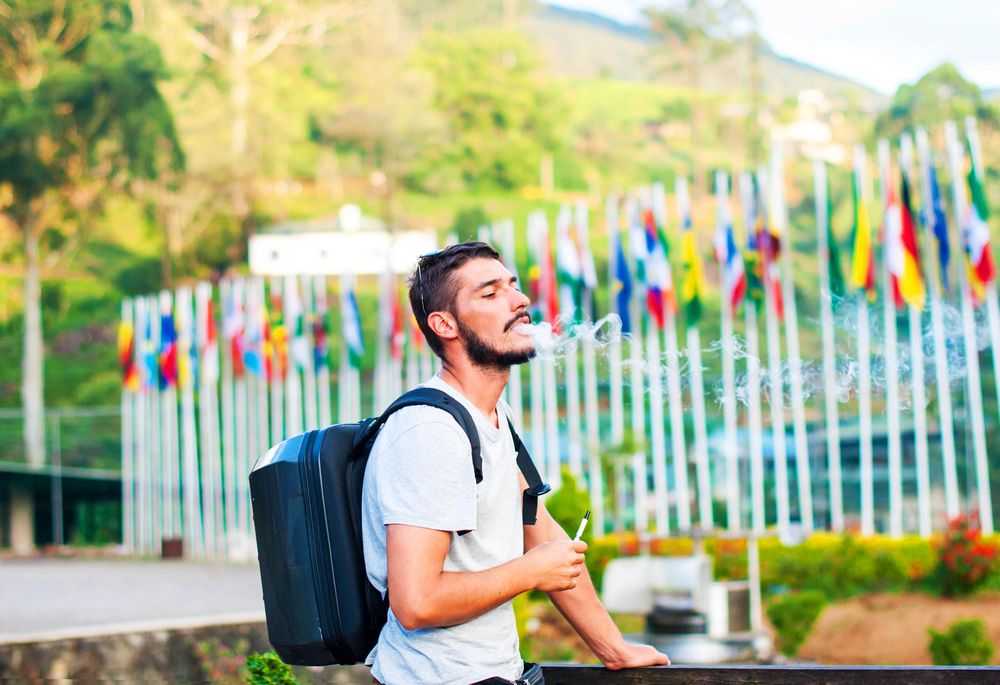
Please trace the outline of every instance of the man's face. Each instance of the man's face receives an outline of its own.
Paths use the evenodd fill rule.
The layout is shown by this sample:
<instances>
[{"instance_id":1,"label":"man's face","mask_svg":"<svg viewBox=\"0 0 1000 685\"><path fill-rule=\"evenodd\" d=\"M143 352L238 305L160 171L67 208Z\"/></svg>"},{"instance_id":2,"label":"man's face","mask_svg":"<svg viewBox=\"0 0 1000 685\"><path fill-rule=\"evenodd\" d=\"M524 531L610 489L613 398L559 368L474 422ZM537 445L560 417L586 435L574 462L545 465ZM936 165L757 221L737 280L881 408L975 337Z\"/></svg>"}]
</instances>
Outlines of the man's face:
<instances>
[{"instance_id":1,"label":"man's face","mask_svg":"<svg viewBox=\"0 0 1000 685\"><path fill-rule=\"evenodd\" d=\"M531 338L517 330L518 324L527 324L531 322L526 309L530 301L518 288L516 278L499 260L479 258L464 263L454 274L458 284L454 314L459 332L472 363L483 368L505 370L514 364L524 363L534 356L535 348Z\"/></svg>"}]
</instances>

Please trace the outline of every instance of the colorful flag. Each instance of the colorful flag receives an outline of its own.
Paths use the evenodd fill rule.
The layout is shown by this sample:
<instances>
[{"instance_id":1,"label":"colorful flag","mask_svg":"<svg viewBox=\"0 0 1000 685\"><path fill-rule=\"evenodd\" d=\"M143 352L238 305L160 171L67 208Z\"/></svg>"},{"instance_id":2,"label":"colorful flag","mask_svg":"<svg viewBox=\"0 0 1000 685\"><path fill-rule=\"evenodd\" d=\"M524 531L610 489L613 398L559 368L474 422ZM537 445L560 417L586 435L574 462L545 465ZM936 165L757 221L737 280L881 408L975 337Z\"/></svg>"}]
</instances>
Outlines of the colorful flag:
<instances>
[{"instance_id":1,"label":"colorful flag","mask_svg":"<svg viewBox=\"0 0 1000 685\"><path fill-rule=\"evenodd\" d=\"M159 377L159 384L161 389L176 386L178 379L178 360L177 337L170 297L168 293L162 293L160 303L161 309L160 348L158 357Z\"/></svg>"},{"instance_id":2,"label":"colorful flag","mask_svg":"<svg viewBox=\"0 0 1000 685\"><path fill-rule=\"evenodd\" d=\"M971 162L967 180L971 200L966 210L963 232L963 239L966 255L972 293L977 303L981 303L985 296L986 288L995 278L995 269L991 251L988 222L989 212L985 194L970 141L969 152Z\"/></svg>"},{"instance_id":3,"label":"colorful flag","mask_svg":"<svg viewBox=\"0 0 1000 685\"><path fill-rule=\"evenodd\" d=\"M757 224L755 228L757 248L760 254L762 281L771 295L772 305L776 316L781 319L784 314L784 305L780 266L781 242L779 233L774 229L775 223L770 219L769 210L769 205L766 198L766 191L758 174L754 179L754 186L758 201L759 210L757 214Z\"/></svg>"},{"instance_id":4,"label":"colorful flag","mask_svg":"<svg viewBox=\"0 0 1000 685\"><path fill-rule=\"evenodd\" d=\"M310 345L306 334L304 305L299 290L297 278L286 279L286 307L288 322L288 329L291 334L289 349L290 355L298 370L305 369L309 360L309 354Z\"/></svg>"},{"instance_id":5,"label":"colorful flag","mask_svg":"<svg viewBox=\"0 0 1000 685\"><path fill-rule=\"evenodd\" d=\"M353 282L347 282L341 293L342 327L342 337L348 348L350 365L354 368L360 368L364 354L364 347L362 330L359 311L353 286Z\"/></svg>"},{"instance_id":6,"label":"colorful flag","mask_svg":"<svg viewBox=\"0 0 1000 685\"><path fill-rule=\"evenodd\" d=\"M827 189L826 197L827 201L826 212L827 223L826 238L829 263L829 281L831 294L842 297L846 294L846 285L840 261L840 251L832 229L832 201L830 196L829 189Z\"/></svg>"},{"instance_id":7,"label":"colorful flag","mask_svg":"<svg viewBox=\"0 0 1000 685\"><path fill-rule=\"evenodd\" d=\"M722 278L723 292L734 314L737 310L742 299L746 292L747 282L743 261L736 244L729 207L728 194L720 200L714 244L716 258L722 268Z\"/></svg>"},{"instance_id":8,"label":"colorful flag","mask_svg":"<svg viewBox=\"0 0 1000 685\"><path fill-rule=\"evenodd\" d=\"M672 275L667 257L665 238L661 224L657 221L652 204L644 208L642 214L646 240L647 266L647 307L659 330L663 329L665 316L676 314L677 304Z\"/></svg>"},{"instance_id":9,"label":"colorful flag","mask_svg":"<svg viewBox=\"0 0 1000 685\"><path fill-rule=\"evenodd\" d=\"M598 285L598 280L594 257L589 244L589 221L587 205L584 201L579 201L576 207L576 217L577 241L580 253L581 273L583 290L587 297L590 311L584 312L584 315L592 320L596 320L596 293Z\"/></svg>"},{"instance_id":10,"label":"colorful flag","mask_svg":"<svg viewBox=\"0 0 1000 685\"><path fill-rule=\"evenodd\" d=\"M327 320L328 310L326 304L325 294L322 299L317 298L317 308L312 317L313 347L313 354L314 368L319 369L328 367L329 361L329 330Z\"/></svg>"},{"instance_id":11,"label":"colorful flag","mask_svg":"<svg viewBox=\"0 0 1000 685\"><path fill-rule=\"evenodd\" d=\"M907 174L904 168L901 174L901 202L900 206L901 228L901 241L903 250L904 266L902 277L898 284L900 294L907 305L922 311L925 300L925 288L920 266L920 259L911 200L911 190Z\"/></svg>"},{"instance_id":12,"label":"colorful flag","mask_svg":"<svg viewBox=\"0 0 1000 685\"><path fill-rule=\"evenodd\" d=\"M141 342L141 347L143 371L143 378L144 386L149 389L159 389L159 365L157 351L152 338L152 320L155 315L155 311L152 306L149 309L144 333Z\"/></svg>"},{"instance_id":13,"label":"colorful flag","mask_svg":"<svg viewBox=\"0 0 1000 685\"><path fill-rule=\"evenodd\" d=\"M206 383L215 383L219 378L218 357L218 347L213 302L209 293L205 302L204 315L205 319L203 325L204 338L201 343L203 366L203 376Z\"/></svg>"},{"instance_id":14,"label":"colorful flag","mask_svg":"<svg viewBox=\"0 0 1000 685\"><path fill-rule=\"evenodd\" d=\"M852 243L853 247L850 282L852 287L864 290L869 300L874 300L876 296L872 247L871 232L867 209L863 200L860 174L860 170L856 168L852 176L852 197L854 212L854 222Z\"/></svg>"},{"instance_id":15,"label":"colorful flag","mask_svg":"<svg viewBox=\"0 0 1000 685\"><path fill-rule=\"evenodd\" d=\"M564 320L572 322L577 320L579 308L582 302L583 276L579 250L571 230L571 211L568 205L563 205L558 212L556 230L556 251L557 279L559 287L559 299L562 305L561 314Z\"/></svg>"},{"instance_id":16,"label":"colorful flag","mask_svg":"<svg viewBox=\"0 0 1000 685\"><path fill-rule=\"evenodd\" d=\"M756 187L753 175L749 172L742 172L740 179L740 192L743 209L746 238L746 247L743 257L747 283L747 298L756 304L760 304L764 297L762 264L757 229L759 222L758 217L759 211Z\"/></svg>"},{"instance_id":17,"label":"colorful flag","mask_svg":"<svg viewBox=\"0 0 1000 685\"><path fill-rule=\"evenodd\" d=\"M884 211L882 239L884 247L884 258L886 262L886 267L889 273L893 299L896 307L901 308L904 302L900 287L900 283L905 271L905 260L902 242L902 225L901 214L891 182L886 178L883 182L886 188L886 205Z\"/></svg>"},{"instance_id":18,"label":"colorful flag","mask_svg":"<svg viewBox=\"0 0 1000 685\"><path fill-rule=\"evenodd\" d=\"M272 367L268 374L269 380L276 373L283 378L287 372L289 343L287 330L285 324L282 298L280 286L276 283L272 282L270 293L269 315L267 321L269 328L264 330L270 333L270 341L273 347L272 353L266 357L271 361Z\"/></svg>"},{"instance_id":19,"label":"colorful flag","mask_svg":"<svg viewBox=\"0 0 1000 685\"><path fill-rule=\"evenodd\" d=\"M390 300L390 313L391 317L390 326L390 355L393 360L398 361L402 361L405 338L405 334L403 328L403 318L402 309L400 301L400 294L397 288L395 276L393 276L390 284L391 288L389 292Z\"/></svg>"},{"instance_id":20,"label":"colorful flag","mask_svg":"<svg viewBox=\"0 0 1000 685\"><path fill-rule=\"evenodd\" d=\"M702 312L702 298L705 291L703 270L691 218L689 201L686 183L682 180L677 189L677 198L681 223L681 258L684 271L684 277L681 290L687 325L697 325Z\"/></svg>"},{"instance_id":21,"label":"colorful flag","mask_svg":"<svg viewBox=\"0 0 1000 685\"><path fill-rule=\"evenodd\" d=\"M948 235L948 225L941 192L934 166L930 163L928 172L929 176L930 194L929 202L925 202L924 210L924 220L925 226L930 228L937 241L942 285L945 290L949 289L948 277L947 273L950 260L950 247Z\"/></svg>"},{"instance_id":22,"label":"colorful flag","mask_svg":"<svg viewBox=\"0 0 1000 685\"><path fill-rule=\"evenodd\" d=\"M614 256L615 272L613 288L616 312L621 320L622 333L631 333L632 329L630 313L630 305L632 293L632 281L627 260L624 251L620 233L616 233L615 242L615 252Z\"/></svg>"},{"instance_id":23,"label":"colorful flag","mask_svg":"<svg viewBox=\"0 0 1000 685\"><path fill-rule=\"evenodd\" d=\"M118 338L118 349L119 363L121 371L123 388L128 391L136 391L139 386L138 370L135 361L135 342L134 329L131 323L123 321L119 325Z\"/></svg>"},{"instance_id":24,"label":"colorful flag","mask_svg":"<svg viewBox=\"0 0 1000 685\"><path fill-rule=\"evenodd\" d=\"M240 378L245 374L244 329L244 317L242 308L238 307L230 287L226 297L223 302L223 333L230 357L234 378Z\"/></svg>"}]
</instances>

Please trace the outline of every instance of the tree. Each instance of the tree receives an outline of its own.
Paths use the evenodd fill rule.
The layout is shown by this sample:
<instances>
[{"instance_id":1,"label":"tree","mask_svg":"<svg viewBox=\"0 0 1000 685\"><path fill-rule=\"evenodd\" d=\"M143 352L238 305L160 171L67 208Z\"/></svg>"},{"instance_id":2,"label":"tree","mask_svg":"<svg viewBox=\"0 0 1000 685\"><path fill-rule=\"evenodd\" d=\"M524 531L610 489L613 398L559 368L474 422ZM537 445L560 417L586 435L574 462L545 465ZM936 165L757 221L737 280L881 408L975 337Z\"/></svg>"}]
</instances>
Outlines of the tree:
<instances>
[{"instance_id":1,"label":"tree","mask_svg":"<svg viewBox=\"0 0 1000 685\"><path fill-rule=\"evenodd\" d=\"M691 140L690 173L697 188L705 188L702 175L701 154L704 148L701 132L702 107L699 98L705 69L731 53L748 35L759 41L754 31L755 19L751 11L742 0L675 0L666 7L646 10L652 33L660 40L653 53L662 74L680 74L691 91Z\"/></svg>"},{"instance_id":2,"label":"tree","mask_svg":"<svg viewBox=\"0 0 1000 685\"><path fill-rule=\"evenodd\" d=\"M881 113L876 120L875 131L879 137L897 138L905 131L912 131L916 126L935 127L950 119L960 124L970 114L994 129L1000 121L996 108L984 99L978 86L964 78L955 66L949 63L944 63L923 76L914 84L904 84L899 87L888 109Z\"/></svg>"},{"instance_id":3,"label":"tree","mask_svg":"<svg viewBox=\"0 0 1000 685\"><path fill-rule=\"evenodd\" d=\"M146 38L131 32L131 12L127 0L7 0L0 3L0 200L4 217L16 229L24 244L24 341L22 389L25 449L29 464L39 467L45 460L43 371L44 355L40 302L42 270L85 238L87 225L109 190L127 190L132 179L155 178L162 169L183 167L183 157L175 136L171 115L156 86L165 73L158 48Z\"/></svg>"},{"instance_id":4,"label":"tree","mask_svg":"<svg viewBox=\"0 0 1000 685\"><path fill-rule=\"evenodd\" d=\"M445 116L449 139L423 157L424 167L413 170L409 179L414 186L432 188L440 183L434 179L449 170L463 185L512 188L531 182L543 153L552 151L560 145L566 132L563 97L556 85L544 79L539 72L540 61L536 53L520 34L481 27L458 34L435 33L427 35L414 58L434 79L434 107Z\"/></svg>"}]
</instances>

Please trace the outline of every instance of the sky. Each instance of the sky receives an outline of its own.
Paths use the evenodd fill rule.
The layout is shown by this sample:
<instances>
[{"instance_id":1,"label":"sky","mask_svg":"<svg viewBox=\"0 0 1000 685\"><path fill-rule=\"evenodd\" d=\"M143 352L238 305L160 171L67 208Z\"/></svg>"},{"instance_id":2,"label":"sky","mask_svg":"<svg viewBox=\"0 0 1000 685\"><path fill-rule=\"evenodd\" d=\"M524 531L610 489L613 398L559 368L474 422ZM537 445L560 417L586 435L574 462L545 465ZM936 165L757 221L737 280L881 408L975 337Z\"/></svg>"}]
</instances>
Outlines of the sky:
<instances>
[{"instance_id":1,"label":"sky","mask_svg":"<svg viewBox=\"0 0 1000 685\"><path fill-rule=\"evenodd\" d=\"M1000 21L1000 2L993 0L745 0L757 16L762 35L777 53L847 77L891 96L901 84L915 82L918 78L946 60L954 63L965 77L984 88L1000 88L1000 42L997 38ZM599 13L626 23L640 23L642 8L664 0L543 0L550 3Z\"/></svg>"}]
</instances>

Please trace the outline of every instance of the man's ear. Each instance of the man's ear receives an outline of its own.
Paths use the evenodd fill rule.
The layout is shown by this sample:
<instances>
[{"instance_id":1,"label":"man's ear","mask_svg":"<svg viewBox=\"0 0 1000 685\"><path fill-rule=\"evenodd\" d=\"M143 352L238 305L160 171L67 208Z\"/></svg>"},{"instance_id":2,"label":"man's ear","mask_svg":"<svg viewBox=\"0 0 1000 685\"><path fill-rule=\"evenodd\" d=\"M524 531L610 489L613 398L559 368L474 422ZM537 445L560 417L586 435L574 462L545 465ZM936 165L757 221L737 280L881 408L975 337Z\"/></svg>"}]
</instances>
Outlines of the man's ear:
<instances>
[{"instance_id":1,"label":"man's ear","mask_svg":"<svg viewBox=\"0 0 1000 685\"><path fill-rule=\"evenodd\" d=\"M458 337L458 329L454 318L450 312L442 311L434 311L428 317L428 326L440 339L445 340L454 339Z\"/></svg>"}]
</instances>

